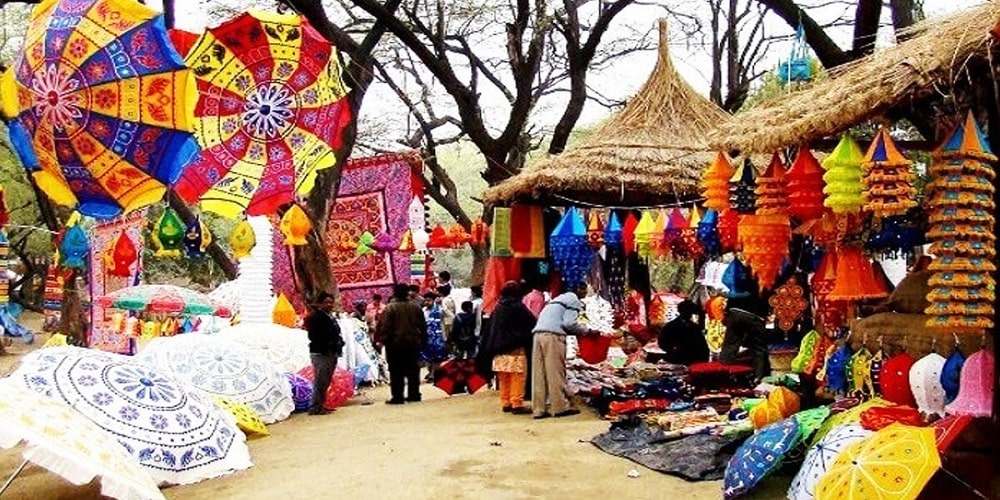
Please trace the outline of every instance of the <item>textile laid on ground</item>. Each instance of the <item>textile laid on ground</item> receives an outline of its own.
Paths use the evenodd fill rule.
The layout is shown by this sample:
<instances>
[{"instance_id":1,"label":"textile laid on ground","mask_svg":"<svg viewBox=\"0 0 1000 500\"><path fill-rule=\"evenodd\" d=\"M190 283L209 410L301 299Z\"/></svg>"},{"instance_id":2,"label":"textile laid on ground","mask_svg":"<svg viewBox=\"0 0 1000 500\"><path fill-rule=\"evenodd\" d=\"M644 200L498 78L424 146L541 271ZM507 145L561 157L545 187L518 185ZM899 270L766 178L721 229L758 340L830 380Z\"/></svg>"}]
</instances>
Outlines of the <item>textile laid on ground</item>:
<instances>
[{"instance_id":1,"label":"textile laid on ground","mask_svg":"<svg viewBox=\"0 0 1000 500\"><path fill-rule=\"evenodd\" d=\"M142 235L146 214L145 210L137 210L124 217L100 223L96 225L90 238L94 249L101 253L115 242L122 233L131 240L136 248L138 255L142 256L145 239ZM91 307L91 318L88 344L90 348L122 354L134 354L134 344L128 335L112 328L112 317L109 310L95 300ZM136 282L140 272L137 268L134 277L115 276L109 272L109 263L95 252L90 260L90 282L92 297L99 297L117 290L131 286ZM141 269L141 259L136 267Z\"/></svg>"},{"instance_id":2,"label":"textile laid on ground","mask_svg":"<svg viewBox=\"0 0 1000 500\"><path fill-rule=\"evenodd\" d=\"M340 294L348 304L358 300L368 300L374 292L385 297L391 296L391 284L409 279L409 252L396 251L358 255L356 243L363 232L386 233L398 238L406 231L408 222L408 208L416 192L420 191L419 182L413 179L414 160L402 155L388 154L373 157L351 160L344 168L341 184L328 221L325 241L331 265L332 279L337 283Z\"/></svg>"},{"instance_id":3,"label":"textile laid on ground","mask_svg":"<svg viewBox=\"0 0 1000 500\"><path fill-rule=\"evenodd\" d=\"M722 436L703 434L688 436L678 439L668 440L660 430L652 428L643 422L633 427L616 427L591 439L591 443L607 453L631 460L653 470L681 477L693 481L707 481L718 480L723 477L727 462L742 441L740 436Z\"/></svg>"},{"instance_id":4,"label":"textile laid on ground","mask_svg":"<svg viewBox=\"0 0 1000 500\"><path fill-rule=\"evenodd\" d=\"M218 410L212 402L182 385L162 371L133 361L127 357L74 347L58 347L37 350L24 357L20 366L10 378L39 393L65 402L113 436L133 458L151 474L156 482L168 484L188 484L252 467L244 436L232 416Z\"/></svg>"}]
</instances>

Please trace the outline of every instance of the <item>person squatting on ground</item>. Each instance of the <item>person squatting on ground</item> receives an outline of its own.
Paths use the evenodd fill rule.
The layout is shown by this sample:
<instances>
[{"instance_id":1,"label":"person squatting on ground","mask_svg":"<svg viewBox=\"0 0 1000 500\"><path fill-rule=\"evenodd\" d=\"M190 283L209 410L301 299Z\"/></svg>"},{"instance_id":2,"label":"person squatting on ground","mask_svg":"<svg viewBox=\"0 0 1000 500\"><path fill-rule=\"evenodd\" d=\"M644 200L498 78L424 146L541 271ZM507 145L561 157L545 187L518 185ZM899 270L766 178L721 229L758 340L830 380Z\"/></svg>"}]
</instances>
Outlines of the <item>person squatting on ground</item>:
<instances>
[{"instance_id":1,"label":"person squatting on ground","mask_svg":"<svg viewBox=\"0 0 1000 500\"><path fill-rule=\"evenodd\" d=\"M689 300L684 300L678 306L678 316L663 326L658 337L658 345L666 353L664 358L668 363L688 365L709 360L709 350L703 328L694 318L701 313L701 307Z\"/></svg>"},{"instance_id":2,"label":"person squatting on ground","mask_svg":"<svg viewBox=\"0 0 1000 500\"><path fill-rule=\"evenodd\" d=\"M584 310L584 304L579 300L587 296L587 283L579 283L570 290L563 293L549 301L539 314L536 326L533 330L532 363L532 401L534 418L539 419L551 416L558 417L577 415L580 411L571 406L566 390L566 335L587 335L596 333L578 322L580 312Z\"/></svg>"},{"instance_id":3,"label":"person squatting on ground","mask_svg":"<svg viewBox=\"0 0 1000 500\"><path fill-rule=\"evenodd\" d=\"M769 309L768 303L762 296L755 280L749 275L749 271L744 268L735 278L735 286L730 292L723 321L726 331L719 358L722 363L730 365L744 365L753 367L755 379L759 381L770 373L765 324ZM745 352L740 350L746 348Z\"/></svg>"},{"instance_id":4,"label":"person squatting on ground","mask_svg":"<svg viewBox=\"0 0 1000 500\"><path fill-rule=\"evenodd\" d=\"M407 401L416 402L421 400L420 388L419 353L427 341L427 327L424 314L420 307L408 299L409 290L406 284L398 284L394 286L393 297L385 308L378 324L377 338L380 345L384 345L389 369L391 397L386 404L402 404ZM404 401L404 388L408 393Z\"/></svg>"},{"instance_id":5,"label":"person squatting on ground","mask_svg":"<svg viewBox=\"0 0 1000 500\"><path fill-rule=\"evenodd\" d=\"M313 389L309 410L309 415L322 415L330 412L324 408L327 392L336 366L344 345L334 309L336 304L334 297L326 292L321 292L312 311L305 319L304 326L308 335L311 361L314 376Z\"/></svg>"},{"instance_id":6,"label":"person squatting on ground","mask_svg":"<svg viewBox=\"0 0 1000 500\"><path fill-rule=\"evenodd\" d=\"M501 290L499 302L492 311L484 347L492 357L492 369L497 375L502 411L517 414L532 414L532 409L523 406L525 393L525 381L527 374L527 354L531 349L533 337L532 331L536 322L535 317L521 301L523 289L519 283L508 281Z\"/></svg>"}]
</instances>

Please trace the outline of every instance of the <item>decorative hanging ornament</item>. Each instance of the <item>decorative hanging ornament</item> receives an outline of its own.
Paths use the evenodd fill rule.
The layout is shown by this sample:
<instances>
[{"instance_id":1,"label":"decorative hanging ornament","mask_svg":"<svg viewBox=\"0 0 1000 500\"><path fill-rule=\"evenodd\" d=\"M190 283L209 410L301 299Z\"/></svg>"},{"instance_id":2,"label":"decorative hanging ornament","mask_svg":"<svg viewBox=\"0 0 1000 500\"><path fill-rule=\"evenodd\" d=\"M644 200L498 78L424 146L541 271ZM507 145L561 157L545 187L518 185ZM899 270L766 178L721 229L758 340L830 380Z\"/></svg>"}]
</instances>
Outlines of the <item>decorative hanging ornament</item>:
<instances>
[{"instance_id":1,"label":"decorative hanging ornament","mask_svg":"<svg viewBox=\"0 0 1000 500\"><path fill-rule=\"evenodd\" d=\"M614 211L611 211L609 215L607 224L604 227L603 237L602 238L605 245L610 246L624 246L623 231L624 231L619 217Z\"/></svg>"},{"instance_id":2,"label":"decorative hanging ornament","mask_svg":"<svg viewBox=\"0 0 1000 500\"><path fill-rule=\"evenodd\" d=\"M719 152L716 157L714 162L705 171L702 183L703 189L704 203L705 207L720 212L730 209L730 180L735 173L735 170L727 157L724 153Z\"/></svg>"},{"instance_id":3,"label":"decorative hanging ornament","mask_svg":"<svg viewBox=\"0 0 1000 500\"><path fill-rule=\"evenodd\" d=\"M683 232L688 226L687 219L679 207L675 207L670 212L664 224L663 241L664 249L672 252L675 248Z\"/></svg>"},{"instance_id":4,"label":"decorative hanging ornament","mask_svg":"<svg viewBox=\"0 0 1000 500\"><path fill-rule=\"evenodd\" d=\"M186 254L188 258L200 258L204 256L206 251L212 240L211 232L198 215L188 226L186 230L183 244L186 250Z\"/></svg>"},{"instance_id":5,"label":"decorative hanging ornament","mask_svg":"<svg viewBox=\"0 0 1000 500\"><path fill-rule=\"evenodd\" d=\"M862 300L886 297L889 293L883 280L878 277L870 260L863 252L861 248L855 245L844 245L837 248L836 267L836 275L834 287L825 298L834 301L847 301Z\"/></svg>"},{"instance_id":6,"label":"decorative hanging ornament","mask_svg":"<svg viewBox=\"0 0 1000 500\"><path fill-rule=\"evenodd\" d=\"M429 235L429 238L426 243L426 249L444 249L450 247L450 243L447 232L443 226L438 222L433 228Z\"/></svg>"},{"instance_id":7,"label":"decorative hanging ornament","mask_svg":"<svg viewBox=\"0 0 1000 500\"><path fill-rule=\"evenodd\" d=\"M796 157L787 175L789 193L788 197L789 203L789 213L801 222L819 218L823 216L825 209L823 204L824 196L823 192L826 185L823 179L824 170L807 147L799 147Z\"/></svg>"},{"instance_id":8,"label":"decorative hanging ornament","mask_svg":"<svg viewBox=\"0 0 1000 500\"><path fill-rule=\"evenodd\" d=\"M808 307L808 303L805 298L805 293L796 276L794 274L786 283L776 289L768 301L774 312L778 328L787 333L793 329L797 321L801 319L803 314Z\"/></svg>"},{"instance_id":9,"label":"decorative hanging ornament","mask_svg":"<svg viewBox=\"0 0 1000 500\"><path fill-rule=\"evenodd\" d=\"M992 414L993 390L995 368L993 355L984 348L969 356L962 368L960 379L960 386L958 394L954 401L946 405L945 409L948 414L969 415L975 417L988 417Z\"/></svg>"},{"instance_id":10,"label":"decorative hanging ornament","mask_svg":"<svg viewBox=\"0 0 1000 500\"><path fill-rule=\"evenodd\" d=\"M404 233L400 240L397 250L401 252L413 252L415 249L413 242L412 234L411 230L407 229Z\"/></svg>"},{"instance_id":11,"label":"decorative hanging ornament","mask_svg":"<svg viewBox=\"0 0 1000 500\"><path fill-rule=\"evenodd\" d=\"M486 243L490 230L490 228L482 218L477 218L472 224L469 233L472 245L482 245Z\"/></svg>"},{"instance_id":12,"label":"decorative hanging ornament","mask_svg":"<svg viewBox=\"0 0 1000 500\"><path fill-rule=\"evenodd\" d=\"M86 233L79 223L68 228L64 233L59 248L62 259L62 267L78 269L82 270L86 268L86 260L89 250L89 245Z\"/></svg>"},{"instance_id":13,"label":"decorative hanging ornament","mask_svg":"<svg viewBox=\"0 0 1000 500\"><path fill-rule=\"evenodd\" d=\"M587 233L588 244L595 250L599 250L604 243L604 224L601 219L599 211L593 208L588 214Z\"/></svg>"},{"instance_id":14,"label":"decorative hanging ornament","mask_svg":"<svg viewBox=\"0 0 1000 500\"><path fill-rule=\"evenodd\" d=\"M995 235L993 231L995 205L993 201L995 172L989 163L997 160L970 112L948 138L934 153L935 160L930 169L932 180L928 190L934 193L929 202L930 212L928 237L931 241L930 252L938 257L928 267L933 273L929 281L932 288L927 297L931 304L925 310L928 326L951 332L979 333L994 326L995 281L991 274L995 269Z\"/></svg>"},{"instance_id":15,"label":"decorative hanging ornament","mask_svg":"<svg viewBox=\"0 0 1000 500\"><path fill-rule=\"evenodd\" d=\"M714 209L708 209L697 225L697 236L704 250L705 255L710 258L718 257L722 254L721 243L719 238L718 227L719 219L718 214Z\"/></svg>"},{"instance_id":16,"label":"decorative hanging ornament","mask_svg":"<svg viewBox=\"0 0 1000 500\"><path fill-rule=\"evenodd\" d=\"M756 198L756 215L789 215L788 182L786 175L786 169L778 153L776 151L772 156L771 160L764 172L757 180L757 185L755 190Z\"/></svg>"},{"instance_id":17,"label":"decorative hanging ornament","mask_svg":"<svg viewBox=\"0 0 1000 500\"><path fill-rule=\"evenodd\" d=\"M246 219L242 219L236 225L230 237L230 245L233 249L234 259L241 259L247 257L256 244L256 237L252 227Z\"/></svg>"},{"instance_id":18,"label":"decorative hanging ornament","mask_svg":"<svg viewBox=\"0 0 1000 500\"><path fill-rule=\"evenodd\" d=\"M134 243L123 229L106 251L107 267L108 273L113 276L127 278L132 276L131 266L138 260L138 252Z\"/></svg>"},{"instance_id":19,"label":"decorative hanging ornament","mask_svg":"<svg viewBox=\"0 0 1000 500\"><path fill-rule=\"evenodd\" d=\"M290 328L295 328L297 321L297 315L293 305L283 293L279 293L272 312L272 319L273 323Z\"/></svg>"},{"instance_id":20,"label":"decorative hanging ornament","mask_svg":"<svg viewBox=\"0 0 1000 500\"><path fill-rule=\"evenodd\" d=\"M739 250L739 227L741 215L731 208L721 214L717 226L722 253Z\"/></svg>"},{"instance_id":21,"label":"decorative hanging ornament","mask_svg":"<svg viewBox=\"0 0 1000 500\"><path fill-rule=\"evenodd\" d=\"M845 134L831 154L821 163L827 171L823 177L826 184L824 205L838 214L848 214L858 212L862 207L864 185L862 180L863 174L861 166L864 156L859 146L849 135Z\"/></svg>"},{"instance_id":22,"label":"decorative hanging ornament","mask_svg":"<svg viewBox=\"0 0 1000 500\"><path fill-rule=\"evenodd\" d=\"M279 224L279 229L282 233L284 237L284 244L290 246L299 246L307 244L306 236L312 229L312 223L303 209L298 204L292 204L282 217Z\"/></svg>"},{"instance_id":23,"label":"decorative hanging ornament","mask_svg":"<svg viewBox=\"0 0 1000 500\"><path fill-rule=\"evenodd\" d=\"M362 256L375 254L375 249L371 247L375 242L376 238L370 231L363 231L359 237L355 251L355 256L360 257Z\"/></svg>"},{"instance_id":24,"label":"decorative hanging ornament","mask_svg":"<svg viewBox=\"0 0 1000 500\"><path fill-rule=\"evenodd\" d=\"M644 210L634 230L635 252L643 259L649 259L652 253L652 241L653 237L656 232L656 221L651 210Z\"/></svg>"},{"instance_id":25,"label":"decorative hanging ornament","mask_svg":"<svg viewBox=\"0 0 1000 500\"><path fill-rule=\"evenodd\" d=\"M756 199L755 191L756 187L756 170L748 158L744 158L730 180L730 204L733 210L741 214L753 214L755 209Z\"/></svg>"},{"instance_id":26,"label":"decorative hanging ornament","mask_svg":"<svg viewBox=\"0 0 1000 500\"><path fill-rule=\"evenodd\" d=\"M469 243L471 239L469 234L461 224L456 221L456 222L449 226L447 230L447 239L451 248L459 248Z\"/></svg>"},{"instance_id":27,"label":"decorative hanging ornament","mask_svg":"<svg viewBox=\"0 0 1000 500\"><path fill-rule=\"evenodd\" d=\"M738 226L739 243L744 258L756 277L762 289L771 289L789 255L789 245L792 236L789 215L743 215Z\"/></svg>"},{"instance_id":28,"label":"decorative hanging ornament","mask_svg":"<svg viewBox=\"0 0 1000 500\"><path fill-rule=\"evenodd\" d=\"M639 219L635 216L634 212L629 211L626 217L623 225L622 236L626 256L630 255L636 251L635 233L639 223Z\"/></svg>"},{"instance_id":29,"label":"decorative hanging ornament","mask_svg":"<svg viewBox=\"0 0 1000 500\"><path fill-rule=\"evenodd\" d=\"M397 250L400 242L395 240L389 232L382 232L377 235L370 247L377 252L382 253L391 252Z\"/></svg>"},{"instance_id":30,"label":"decorative hanging ornament","mask_svg":"<svg viewBox=\"0 0 1000 500\"><path fill-rule=\"evenodd\" d=\"M916 190L913 186L914 175L911 169L913 163L905 157L895 144L886 128L882 125L872 142L863 160L865 194L863 210L871 213L877 218L882 218L905 215L908 210L917 206L916 197Z\"/></svg>"},{"instance_id":31,"label":"decorative hanging ornament","mask_svg":"<svg viewBox=\"0 0 1000 500\"><path fill-rule=\"evenodd\" d=\"M674 253L696 261L700 260L704 255L705 251L698 236L698 230L702 217L697 206L692 206L690 210L690 215L681 231L681 235L674 249Z\"/></svg>"},{"instance_id":32,"label":"decorative hanging ornament","mask_svg":"<svg viewBox=\"0 0 1000 500\"><path fill-rule=\"evenodd\" d=\"M587 241L587 230L581 214L575 207L569 207L550 236L550 245L553 263L560 272L563 282L571 287L583 282L590 268L593 251Z\"/></svg>"},{"instance_id":33,"label":"decorative hanging ornament","mask_svg":"<svg viewBox=\"0 0 1000 500\"><path fill-rule=\"evenodd\" d=\"M173 209L167 208L161 215L151 235L151 239L155 250L154 255L158 257L179 258L181 255L181 251L185 234L185 228L180 218Z\"/></svg>"}]
</instances>

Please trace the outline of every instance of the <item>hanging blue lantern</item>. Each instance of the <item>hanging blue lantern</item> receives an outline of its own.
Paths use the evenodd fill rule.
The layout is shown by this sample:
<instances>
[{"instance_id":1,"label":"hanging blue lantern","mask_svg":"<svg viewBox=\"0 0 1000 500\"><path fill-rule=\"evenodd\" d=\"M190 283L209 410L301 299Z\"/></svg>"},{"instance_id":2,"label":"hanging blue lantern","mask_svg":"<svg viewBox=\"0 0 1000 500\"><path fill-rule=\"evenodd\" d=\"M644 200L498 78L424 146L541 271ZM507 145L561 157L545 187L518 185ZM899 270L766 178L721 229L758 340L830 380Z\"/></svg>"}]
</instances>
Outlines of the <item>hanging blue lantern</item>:
<instances>
[{"instance_id":1,"label":"hanging blue lantern","mask_svg":"<svg viewBox=\"0 0 1000 500\"><path fill-rule=\"evenodd\" d=\"M796 31L796 34L791 51L787 60L781 62L778 68L777 75L782 84L788 84L792 82L805 82L811 80L813 75L810 61L808 55L808 45L806 41L803 24L800 23Z\"/></svg>"},{"instance_id":2,"label":"hanging blue lantern","mask_svg":"<svg viewBox=\"0 0 1000 500\"><path fill-rule=\"evenodd\" d=\"M60 246L63 267L69 268L73 268L82 270L86 268L86 259L89 252L89 243L85 232L79 223L65 230Z\"/></svg>"},{"instance_id":3,"label":"hanging blue lantern","mask_svg":"<svg viewBox=\"0 0 1000 500\"><path fill-rule=\"evenodd\" d=\"M712 209L708 209L698 224L697 231L697 235L705 251L705 256L709 258L717 257L721 255L721 241L717 230L718 222L718 213Z\"/></svg>"},{"instance_id":4,"label":"hanging blue lantern","mask_svg":"<svg viewBox=\"0 0 1000 500\"><path fill-rule=\"evenodd\" d=\"M560 271L563 282L570 286L574 286L585 281L591 266L593 251L588 242L586 225L580 212L574 207L569 207L549 238L553 265Z\"/></svg>"}]
</instances>

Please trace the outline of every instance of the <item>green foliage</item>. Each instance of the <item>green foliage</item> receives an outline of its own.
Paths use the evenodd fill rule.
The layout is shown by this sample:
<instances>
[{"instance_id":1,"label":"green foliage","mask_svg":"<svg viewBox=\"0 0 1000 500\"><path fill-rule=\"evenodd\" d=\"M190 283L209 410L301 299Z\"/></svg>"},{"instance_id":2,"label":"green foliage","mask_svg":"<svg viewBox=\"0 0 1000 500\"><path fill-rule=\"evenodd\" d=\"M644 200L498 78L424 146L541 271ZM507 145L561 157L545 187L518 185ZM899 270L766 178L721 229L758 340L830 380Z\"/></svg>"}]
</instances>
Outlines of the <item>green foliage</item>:
<instances>
[{"instance_id":1,"label":"green foliage","mask_svg":"<svg viewBox=\"0 0 1000 500\"><path fill-rule=\"evenodd\" d=\"M488 186L480 174L485 160L471 143L460 142L455 144L437 149L439 162L453 180L463 210L474 220L482 214L482 205L472 198L478 198ZM435 270L448 270L452 275L454 282L459 286L468 286L472 265L472 252L467 246L460 249L435 251ZM446 227L454 222L454 218L441 206L433 202L429 206L429 218L431 225L440 223Z\"/></svg>"},{"instance_id":2,"label":"green foliage","mask_svg":"<svg viewBox=\"0 0 1000 500\"><path fill-rule=\"evenodd\" d=\"M5 193L7 206L10 211L11 225L9 236L12 242L17 242L23 238L27 238L25 250L26 256L35 259L48 259L53 253L52 238L42 220L35 195L27 174L15 152L7 142L0 140L0 179ZM0 136L6 137L6 127L0 127Z\"/></svg>"}]
</instances>

